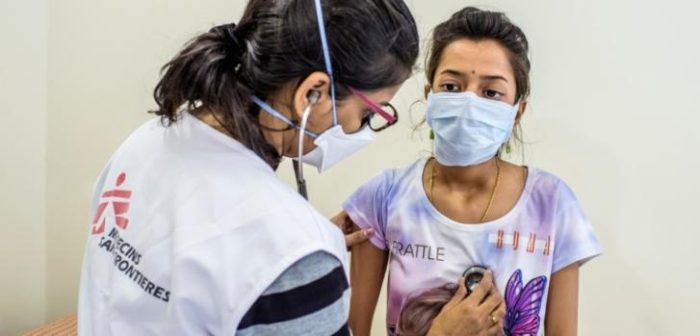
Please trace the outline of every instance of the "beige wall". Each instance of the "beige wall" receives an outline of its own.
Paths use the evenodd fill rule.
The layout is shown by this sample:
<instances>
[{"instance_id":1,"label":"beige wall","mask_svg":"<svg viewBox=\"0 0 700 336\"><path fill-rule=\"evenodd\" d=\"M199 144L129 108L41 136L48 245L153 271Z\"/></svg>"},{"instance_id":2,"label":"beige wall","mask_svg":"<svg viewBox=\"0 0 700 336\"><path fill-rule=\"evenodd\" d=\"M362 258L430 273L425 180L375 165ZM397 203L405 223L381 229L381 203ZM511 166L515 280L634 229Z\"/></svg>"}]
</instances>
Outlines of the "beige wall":
<instances>
[{"instance_id":1,"label":"beige wall","mask_svg":"<svg viewBox=\"0 0 700 336\"><path fill-rule=\"evenodd\" d=\"M0 1L0 98L2 122L0 126L0 233L0 335L7 335L16 332L19 327L37 324L44 320L45 308L46 259L45 238L45 213L47 97L47 26L48 22L47 1Z\"/></svg>"},{"instance_id":2,"label":"beige wall","mask_svg":"<svg viewBox=\"0 0 700 336\"><path fill-rule=\"evenodd\" d=\"M699 233L700 216L694 209L700 182L697 176L700 112L696 102L700 52L695 33L700 31L700 23L694 17L699 5L686 1L570 1L550 0L534 1L501 0L480 2L507 12L527 32L532 46L533 94L524 132L530 143L525 150L525 163L558 173L575 188L606 249L606 254L582 269L580 335L692 335L691 324L700 296L695 288L700 279L694 246ZM2 201L0 216L0 259L4 275L0 280L0 335L74 311L92 185L103 164L128 133L150 116L144 112L153 106L151 92L159 68L185 40L215 24L239 19L244 1L147 1L65 0L48 2L1 2L0 96L5 117L0 138ZM423 116L424 105L408 108L421 95L424 80L420 72L403 87L395 101L402 114L400 126L383 133L375 145L319 178L308 169L311 200L324 214L334 214L347 194L381 169L403 165L426 153L429 143L412 139L411 126ZM408 0L424 33L466 3L462 0ZM375 334L382 335L383 303L375 320ZM279 174L291 182L291 168L284 164Z\"/></svg>"}]
</instances>

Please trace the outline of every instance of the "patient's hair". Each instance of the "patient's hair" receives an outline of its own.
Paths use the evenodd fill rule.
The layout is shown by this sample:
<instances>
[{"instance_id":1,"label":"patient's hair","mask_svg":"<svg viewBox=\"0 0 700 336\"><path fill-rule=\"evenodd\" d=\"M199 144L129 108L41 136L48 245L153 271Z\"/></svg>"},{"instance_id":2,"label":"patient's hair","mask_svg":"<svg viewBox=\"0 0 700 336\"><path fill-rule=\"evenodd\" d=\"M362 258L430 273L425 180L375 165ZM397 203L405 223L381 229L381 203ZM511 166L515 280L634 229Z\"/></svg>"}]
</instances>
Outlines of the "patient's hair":
<instances>
[{"instance_id":1,"label":"patient's hair","mask_svg":"<svg viewBox=\"0 0 700 336\"><path fill-rule=\"evenodd\" d=\"M430 328L434 319L441 311L450 299L454 296L458 289L458 284L454 283L448 283L441 286L425 291L418 295L409 299L404 305L401 312L399 320L397 334L403 336L422 336L426 335Z\"/></svg>"}]
</instances>

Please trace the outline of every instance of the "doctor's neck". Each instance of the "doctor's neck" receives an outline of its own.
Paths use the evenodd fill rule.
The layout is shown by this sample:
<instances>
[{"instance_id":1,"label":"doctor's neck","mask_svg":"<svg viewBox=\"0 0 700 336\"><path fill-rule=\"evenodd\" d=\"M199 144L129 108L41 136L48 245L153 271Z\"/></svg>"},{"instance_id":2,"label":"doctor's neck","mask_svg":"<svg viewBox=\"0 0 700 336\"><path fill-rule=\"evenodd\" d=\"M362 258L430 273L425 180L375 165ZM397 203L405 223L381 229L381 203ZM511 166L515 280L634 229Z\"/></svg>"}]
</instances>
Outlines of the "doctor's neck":
<instances>
[{"instance_id":1,"label":"doctor's neck","mask_svg":"<svg viewBox=\"0 0 700 336\"><path fill-rule=\"evenodd\" d=\"M296 132L292 129L288 129L288 125L272 116L261 111L258 118L259 123L261 126L261 131L265 139L270 145L274 147L277 152L280 156L285 156L287 154L292 152ZM288 116L286 109L277 106L278 111Z\"/></svg>"},{"instance_id":2,"label":"doctor's neck","mask_svg":"<svg viewBox=\"0 0 700 336\"><path fill-rule=\"evenodd\" d=\"M287 125L265 113L260 113L259 122L261 126L261 131L265 139L276 151L278 155L283 156L291 151L295 132L291 130L287 131L280 131L285 129ZM218 131L234 139L238 140L235 135L230 132L221 123L222 118L216 115L217 112L207 109L200 109L193 114L204 123Z\"/></svg>"}]
</instances>

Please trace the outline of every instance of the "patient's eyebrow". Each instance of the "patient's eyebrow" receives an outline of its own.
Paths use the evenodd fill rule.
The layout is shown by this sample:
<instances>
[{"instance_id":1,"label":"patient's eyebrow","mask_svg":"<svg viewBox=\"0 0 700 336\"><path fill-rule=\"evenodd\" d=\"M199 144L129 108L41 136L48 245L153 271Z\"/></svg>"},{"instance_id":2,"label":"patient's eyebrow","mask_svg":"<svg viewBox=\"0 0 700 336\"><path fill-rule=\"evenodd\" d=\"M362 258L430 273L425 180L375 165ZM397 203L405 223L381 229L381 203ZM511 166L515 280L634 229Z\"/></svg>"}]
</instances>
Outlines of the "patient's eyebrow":
<instances>
[{"instance_id":1,"label":"patient's eyebrow","mask_svg":"<svg viewBox=\"0 0 700 336\"><path fill-rule=\"evenodd\" d=\"M507 84L508 82L508 81L504 76L498 75L483 75L479 78L486 80L501 80L506 82Z\"/></svg>"},{"instance_id":2,"label":"patient's eyebrow","mask_svg":"<svg viewBox=\"0 0 700 336\"><path fill-rule=\"evenodd\" d=\"M440 74L444 74L459 77L465 78L468 77L464 72L458 70L452 69L446 69L440 72ZM488 75L481 75L480 78L484 80L500 80L505 81L507 84L508 82L507 78L501 75L494 74L490 74ZM474 73L476 72L471 72Z\"/></svg>"}]
</instances>

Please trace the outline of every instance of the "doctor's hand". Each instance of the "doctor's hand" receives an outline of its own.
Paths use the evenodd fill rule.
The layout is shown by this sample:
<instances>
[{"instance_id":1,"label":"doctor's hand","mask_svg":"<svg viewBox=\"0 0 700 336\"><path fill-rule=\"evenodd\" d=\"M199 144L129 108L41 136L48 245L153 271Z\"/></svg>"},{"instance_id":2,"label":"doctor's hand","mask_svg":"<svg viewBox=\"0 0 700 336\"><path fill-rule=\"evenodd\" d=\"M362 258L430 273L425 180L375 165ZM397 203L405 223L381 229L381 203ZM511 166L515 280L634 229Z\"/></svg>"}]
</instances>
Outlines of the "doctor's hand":
<instances>
[{"instance_id":1,"label":"doctor's hand","mask_svg":"<svg viewBox=\"0 0 700 336\"><path fill-rule=\"evenodd\" d=\"M451 336L455 335L466 336L496 336L503 335L503 321L506 313L504 300L493 284L493 275L489 270L484 275L477 288L468 296L464 283L464 278L460 278L458 291L435 318L427 335L432 336Z\"/></svg>"},{"instance_id":2,"label":"doctor's hand","mask_svg":"<svg viewBox=\"0 0 700 336\"><path fill-rule=\"evenodd\" d=\"M330 219L337 226L338 226L345 236L345 240L348 250L352 247L368 240L374 233L373 229L362 230L356 226L345 211L342 212Z\"/></svg>"}]
</instances>

